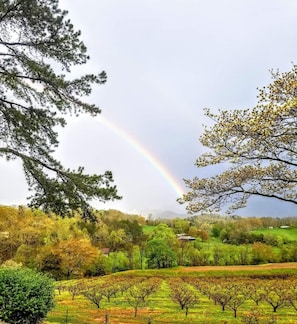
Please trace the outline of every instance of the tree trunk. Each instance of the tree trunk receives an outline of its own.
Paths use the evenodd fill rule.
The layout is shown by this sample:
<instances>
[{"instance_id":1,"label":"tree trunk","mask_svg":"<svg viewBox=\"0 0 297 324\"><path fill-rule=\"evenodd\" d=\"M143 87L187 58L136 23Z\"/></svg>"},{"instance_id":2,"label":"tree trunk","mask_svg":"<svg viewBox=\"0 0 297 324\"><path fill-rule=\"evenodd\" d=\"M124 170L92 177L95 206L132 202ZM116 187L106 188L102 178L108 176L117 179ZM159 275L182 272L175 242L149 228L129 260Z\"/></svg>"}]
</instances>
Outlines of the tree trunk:
<instances>
[{"instance_id":1,"label":"tree trunk","mask_svg":"<svg viewBox=\"0 0 297 324\"><path fill-rule=\"evenodd\" d=\"M105 323L103 324L109 324L109 316L108 312L106 312L105 317Z\"/></svg>"}]
</instances>

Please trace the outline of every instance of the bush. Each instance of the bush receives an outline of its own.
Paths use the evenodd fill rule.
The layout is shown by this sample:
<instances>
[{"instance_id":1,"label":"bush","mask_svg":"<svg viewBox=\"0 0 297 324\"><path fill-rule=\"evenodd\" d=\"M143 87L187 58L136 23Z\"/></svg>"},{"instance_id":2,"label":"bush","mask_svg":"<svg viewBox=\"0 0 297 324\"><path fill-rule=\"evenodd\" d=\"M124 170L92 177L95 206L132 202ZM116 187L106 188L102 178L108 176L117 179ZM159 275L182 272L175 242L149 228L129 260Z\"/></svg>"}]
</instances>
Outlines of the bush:
<instances>
[{"instance_id":1,"label":"bush","mask_svg":"<svg viewBox=\"0 0 297 324\"><path fill-rule=\"evenodd\" d=\"M54 290L54 285L53 280L42 274L29 269L21 268L0 268L0 319L8 323L19 324L36 324L41 322L41 320L45 318L49 310L53 308Z\"/></svg>"}]
</instances>

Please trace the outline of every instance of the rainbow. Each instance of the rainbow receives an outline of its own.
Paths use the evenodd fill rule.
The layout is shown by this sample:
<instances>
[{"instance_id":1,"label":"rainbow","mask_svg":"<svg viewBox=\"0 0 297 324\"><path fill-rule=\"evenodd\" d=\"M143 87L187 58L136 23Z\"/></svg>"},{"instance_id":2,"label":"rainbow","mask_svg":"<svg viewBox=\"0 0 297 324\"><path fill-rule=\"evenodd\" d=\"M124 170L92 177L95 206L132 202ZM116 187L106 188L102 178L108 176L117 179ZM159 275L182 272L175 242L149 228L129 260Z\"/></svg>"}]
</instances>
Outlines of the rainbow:
<instances>
[{"instance_id":1,"label":"rainbow","mask_svg":"<svg viewBox=\"0 0 297 324\"><path fill-rule=\"evenodd\" d=\"M179 183L160 161L147 149L136 139L131 136L128 132L118 126L117 125L101 115L99 117L99 121L110 129L116 134L126 141L130 145L154 167L161 175L173 189L178 196L178 198L183 196L184 191Z\"/></svg>"}]
</instances>

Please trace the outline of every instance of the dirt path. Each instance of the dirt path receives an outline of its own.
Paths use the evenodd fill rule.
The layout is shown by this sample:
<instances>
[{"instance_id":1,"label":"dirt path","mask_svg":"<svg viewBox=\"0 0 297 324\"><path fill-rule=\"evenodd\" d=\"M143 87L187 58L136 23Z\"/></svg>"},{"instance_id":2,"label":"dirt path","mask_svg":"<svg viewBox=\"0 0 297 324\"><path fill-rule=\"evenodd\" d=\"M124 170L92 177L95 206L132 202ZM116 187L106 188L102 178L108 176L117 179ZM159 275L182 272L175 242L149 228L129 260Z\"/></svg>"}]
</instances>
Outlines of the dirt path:
<instances>
[{"instance_id":1,"label":"dirt path","mask_svg":"<svg viewBox=\"0 0 297 324\"><path fill-rule=\"evenodd\" d=\"M196 272L194 271L201 272L222 271L255 271L260 270L281 269L296 269L296 275L297 273L297 262L293 262L289 263L277 263L258 265L253 265L231 266L208 266L186 267L180 270L183 272Z\"/></svg>"}]
</instances>

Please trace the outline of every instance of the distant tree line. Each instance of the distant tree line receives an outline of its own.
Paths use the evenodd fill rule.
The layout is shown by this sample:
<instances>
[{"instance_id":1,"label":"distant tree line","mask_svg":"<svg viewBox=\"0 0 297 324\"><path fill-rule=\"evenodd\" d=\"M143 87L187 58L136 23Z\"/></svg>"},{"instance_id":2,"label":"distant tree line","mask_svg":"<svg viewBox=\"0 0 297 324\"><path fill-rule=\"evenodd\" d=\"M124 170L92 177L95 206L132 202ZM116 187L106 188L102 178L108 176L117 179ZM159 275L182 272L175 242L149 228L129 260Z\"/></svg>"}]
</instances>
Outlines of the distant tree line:
<instances>
[{"instance_id":1,"label":"distant tree line","mask_svg":"<svg viewBox=\"0 0 297 324\"><path fill-rule=\"evenodd\" d=\"M193 217L186 219L147 220L140 215L134 215L126 214L116 210L100 211L95 211L96 221L86 221L75 215L71 218L63 218L54 214L46 214L38 210L33 210L22 206L18 207L0 206L0 260L2 264L19 264L35 270L51 274L56 279L102 275L131 269L158 268L168 268L176 266L233 265L256 264L270 262L280 262L297 261L297 239L289 239L284 236L275 235L268 231L259 234L257 230L265 228L276 228L286 224L292 228L297 227L297 218L278 219L270 218L237 218L215 217L205 218ZM179 238L176 234L183 234L184 239Z\"/></svg>"}]
</instances>

